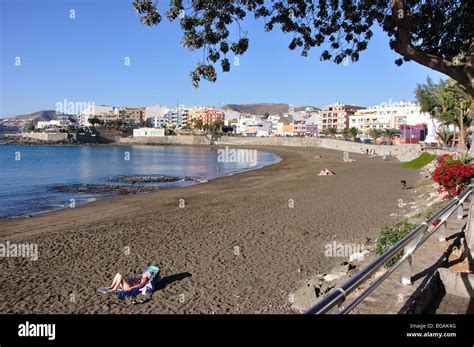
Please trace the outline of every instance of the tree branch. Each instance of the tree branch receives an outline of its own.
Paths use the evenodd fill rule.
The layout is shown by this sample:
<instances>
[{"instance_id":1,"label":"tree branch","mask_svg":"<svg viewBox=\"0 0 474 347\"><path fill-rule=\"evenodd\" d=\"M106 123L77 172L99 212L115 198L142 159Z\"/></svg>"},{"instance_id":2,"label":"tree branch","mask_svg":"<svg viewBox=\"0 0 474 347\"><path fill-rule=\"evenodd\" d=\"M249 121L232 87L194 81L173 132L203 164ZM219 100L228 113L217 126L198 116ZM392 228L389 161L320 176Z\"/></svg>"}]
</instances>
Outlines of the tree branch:
<instances>
[{"instance_id":1,"label":"tree branch","mask_svg":"<svg viewBox=\"0 0 474 347\"><path fill-rule=\"evenodd\" d=\"M395 40L392 46L395 51L404 57L442 73L452 78L457 81L465 87L471 95L474 95L474 90L470 76L471 72L469 70L470 64L474 58L469 58L467 63L463 65L456 65L446 60L434 55L424 53L411 45L410 30L410 16L406 13L405 8L404 0L392 0L392 17L396 25L396 29Z\"/></svg>"}]
</instances>

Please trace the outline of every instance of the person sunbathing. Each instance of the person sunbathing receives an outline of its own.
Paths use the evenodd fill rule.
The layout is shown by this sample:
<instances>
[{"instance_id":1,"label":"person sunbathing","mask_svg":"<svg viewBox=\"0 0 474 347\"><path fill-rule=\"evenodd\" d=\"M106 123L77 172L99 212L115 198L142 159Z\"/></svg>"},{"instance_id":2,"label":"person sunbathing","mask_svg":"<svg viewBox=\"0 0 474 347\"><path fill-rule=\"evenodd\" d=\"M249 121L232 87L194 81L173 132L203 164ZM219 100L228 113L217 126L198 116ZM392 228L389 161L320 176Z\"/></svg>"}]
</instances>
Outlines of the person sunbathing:
<instances>
[{"instance_id":1,"label":"person sunbathing","mask_svg":"<svg viewBox=\"0 0 474 347\"><path fill-rule=\"evenodd\" d=\"M321 155L317 155L313 158L316 159L321 159L322 158Z\"/></svg>"},{"instance_id":2,"label":"person sunbathing","mask_svg":"<svg viewBox=\"0 0 474 347\"><path fill-rule=\"evenodd\" d=\"M354 162L357 160L350 158L346 158L348 159L344 159L343 162L348 163Z\"/></svg>"},{"instance_id":3,"label":"person sunbathing","mask_svg":"<svg viewBox=\"0 0 474 347\"><path fill-rule=\"evenodd\" d=\"M141 274L132 278L126 279L121 273L117 273L114 278L111 285L108 287L98 289L101 292L106 293L106 292L110 293L118 291L128 291L134 289L140 289L146 285L149 282L152 275L149 271L146 270Z\"/></svg>"},{"instance_id":4,"label":"person sunbathing","mask_svg":"<svg viewBox=\"0 0 474 347\"><path fill-rule=\"evenodd\" d=\"M324 170L320 170L322 171L317 175L322 176L331 176L335 175L335 173L331 171L326 168Z\"/></svg>"}]
</instances>

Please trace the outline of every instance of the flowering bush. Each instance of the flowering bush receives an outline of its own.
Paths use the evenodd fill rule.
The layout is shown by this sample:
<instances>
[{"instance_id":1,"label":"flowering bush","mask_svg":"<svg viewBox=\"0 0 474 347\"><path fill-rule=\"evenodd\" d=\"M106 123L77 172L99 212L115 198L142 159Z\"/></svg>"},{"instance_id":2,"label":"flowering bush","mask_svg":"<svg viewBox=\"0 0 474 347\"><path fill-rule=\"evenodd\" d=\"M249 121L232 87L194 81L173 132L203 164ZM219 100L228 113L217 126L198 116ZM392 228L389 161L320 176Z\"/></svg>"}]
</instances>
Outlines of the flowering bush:
<instances>
[{"instance_id":1,"label":"flowering bush","mask_svg":"<svg viewBox=\"0 0 474 347\"><path fill-rule=\"evenodd\" d=\"M474 175L474 164L470 164L470 160L466 155L456 159L454 156L447 154L437 158L437 165L431 178L440 185L438 191L440 193L446 193L445 198L450 199L460 194L470 183L471 179Z\"/></svg>"}]
</instances>

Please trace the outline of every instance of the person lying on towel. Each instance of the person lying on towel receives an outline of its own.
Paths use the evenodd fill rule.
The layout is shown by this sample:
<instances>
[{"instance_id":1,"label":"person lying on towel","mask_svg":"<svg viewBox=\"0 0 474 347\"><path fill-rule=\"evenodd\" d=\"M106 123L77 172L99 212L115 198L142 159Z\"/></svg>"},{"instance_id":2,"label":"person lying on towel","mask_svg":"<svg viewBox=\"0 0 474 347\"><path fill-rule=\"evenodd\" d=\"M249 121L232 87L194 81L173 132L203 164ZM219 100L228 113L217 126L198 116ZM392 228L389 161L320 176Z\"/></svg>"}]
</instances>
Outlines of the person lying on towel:
<instances>
[{"instance_id":1,"label":"person lying on towel","mask_svg":"<svg viewBox=\"0 0 474 347\"><path fill-rule=\"evenodd\" d=\"M140 275L130 278L125 278L122 274L118 273L115 276L110 286L98 289L102 293L110 293L122 291L131 292L135 292L140 291L143 293L153 291L155 283L160 280L160 267L156 266L150 266L143 271Z\"/></svg>"}]
</instances>

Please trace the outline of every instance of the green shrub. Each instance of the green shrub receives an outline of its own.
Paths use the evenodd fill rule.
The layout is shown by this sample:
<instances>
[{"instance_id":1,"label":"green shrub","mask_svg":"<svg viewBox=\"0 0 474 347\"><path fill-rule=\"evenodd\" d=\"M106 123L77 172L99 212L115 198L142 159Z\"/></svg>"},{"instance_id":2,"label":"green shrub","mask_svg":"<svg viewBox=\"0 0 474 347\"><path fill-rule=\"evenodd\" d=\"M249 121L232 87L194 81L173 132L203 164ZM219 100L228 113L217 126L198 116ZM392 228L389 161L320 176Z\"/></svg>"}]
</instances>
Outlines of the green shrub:
<instances>
[{"instance_id":1,"label":"green shrub","mask_svg":"<svg viewBox=\"0 0 474 347\"><path fill-rule=\"evenodd\" d=\"M426 152L423 152L419 157L414 159L411 161L400 164L402 168L420 169L422 168L434 160L438 156L430 154Z\"/></svg>"},{"instance_id":2,"label":"green shrub","mask_svg":"<svg viewBox=\"0 0 474 347\"><path fill-rule=\"evenodd\" d=\"M383 254L393 246L404 237L416 228L416 225L410 223L405 219L404 219L391 226L386 226L382 228L378 239L377 239L375 252L379 255ZM403 256L403 251L401 251L385 265L387 269L391 267Z\"/></svg>"}]
</instances>

